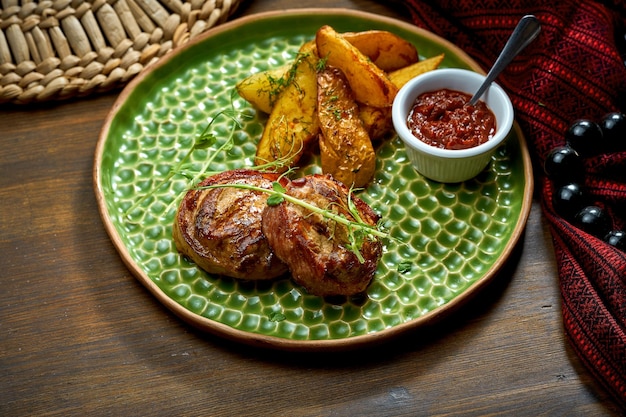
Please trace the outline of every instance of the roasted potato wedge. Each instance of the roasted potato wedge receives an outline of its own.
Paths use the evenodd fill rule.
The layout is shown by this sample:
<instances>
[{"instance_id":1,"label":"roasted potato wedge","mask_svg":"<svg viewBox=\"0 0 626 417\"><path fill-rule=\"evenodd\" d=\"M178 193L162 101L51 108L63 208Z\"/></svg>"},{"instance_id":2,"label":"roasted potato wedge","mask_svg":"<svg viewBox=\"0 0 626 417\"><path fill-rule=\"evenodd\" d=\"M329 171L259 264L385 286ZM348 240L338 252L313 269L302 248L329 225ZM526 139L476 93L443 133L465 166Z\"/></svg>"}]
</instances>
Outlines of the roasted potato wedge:
<instances>
[{"instance_id":1,"label":"roasted potato wedge","mask_svg":"<svg viewBox=\"0 0 626 417\"><path fill-rule=\"evenodd\" d=\"M380 30L368 30L370 31L352 32L341 33L340 35L356 48L379 68L385 72L393 71L410 65L419 61L419 57L417 49L412 43L391 32ZM317 54L317 48L313 49ZM309 42L315 43L315 40Z\"/></svg>"},{"instance_id":2,"label":"roasted potato wedge","mask_svg":"<svg viewBox=\"0 0 626 417\"><path fill-rule=\"evenodd\" d=\"M416 47L410 42L391 32L380 30L368 30L370 31L352 32L341 33L343 37L371 60L377 67L386 72L393 71L415 63L419 61L419 56Z\"/></svg>"},{"instance_id":3,"label":"roasted potato wedge","mask_svg":"<svg viewBox=\"0 0 626 417\"><path fill-rule=\"evenodd\" d=\"M241 81L236 85L236 89L239 95L261 111L268 114L270 113L274 103L283 89L288 83L288 77L291 64L275 68L254 74Z\"/></svg>"},{"instance_id":4,"label":"roasted potato wedge","mask_svg":"<svg viewBox=\"0 0 626 417\"><path fill-rule=\"evenodd\" d=\"M444 54L419 61L416 48L409 42L390 32L376 30L338 34L330 26L320 29L315 39L302 45L298 60L305 53L310 55L309 66L304 74L298 65L286 65L251 75L237 84L237 92L260 111L270 114L276 102L286 88L291 85L285 96L291 96L282 104L285 117L280 117L278 109L275 115L270 117L257 153L257 164L283 159L290 154L294 157L287 166L293 166L299 158L298 153L302 152L313 139L319 128L319 121L308 117L301 119L297 117L293 118L294 109L301 115L311 113L301 106L314 103L310 94L308 98L303 100L295 97L302 78L308 80L303 84L307 91L311 91L311 79L315 77L311 72L316 64L315 59L319 57L317 41L329 40L332 45L322 49L328 54L332 51L345 54L338 64L334 60L326 61L342 69L339 65L356 70L365 68L374 71L359 73L354 77L356 85L352 92L355 96L362 92L361 86L365 85L368 92L372 87L379 92L385 89L385 85L392 85L393 97L383 98L384 106L368 104L377 101L365 99L358 100L359 116L367 133L372 140L379 139L392 130L391 114L391 104L396 92L409 80L425 72L438 68L444 58ZM294 127L298 120L311 123L304 129ZM293 102L301 103L294 107ZM282 134L283 140L277 140ZM315 112L314 108L308 110Z\"/></svg>"},{"instance_id":5,"label":"roasted potato wedge","mask_svg":"<svg viewBox=\"0 0 626 417\"><path fill-rule=\"evenodd\" d=\"M420 61L416 63L389 73L389 78L394 85L399 89L411 79L421 74L438 68L445 56L445 54L442 54Z\"/></svg>"},{"instance_id":6,"label":"roasted potato wedge","mask_svg":"<svg viewBox=\"0 0 626 417\"><path fill-rule=\"evenodd\" d=\"M346 77L339 68L327 67L317 74L318 99L317 110L320 127L319 143L322 171L331 175L348 186L363 187L369 183L374 175L376 163L375 153L370 138L359 117L359 109Z\"/></svg>"},{"instance_id":7,"label":"roasted potato wedge","mask_svg":"<svg viewBox=\"0 0 626 417\"><path fill-rule=\"evenodd\" d=\"M444 58L443 54L420 62L418 57L416 48L409 42L390 32L373 30L361 32L348 32L341 34L349 42L387 74L391 81L399 88L410 79L424 72L437 68ZM288 83L287 79L291 65L286 65L251 75L238 83L236 89L240 96L252 104L259 110L269 114L274 103L280 92ZM366 111L365 118L373 123L379 122L378 115L384 110L375 108ZM314 41L310 41L302 47L317 55L317 49ZM370 106L361 106L366 108Z\"/></svg>"},{"instance_id":8,"label":"roasted potato wedge","mask_svg":"<svg viewBox=\"0 0 626 417\"><path fill-rule=\"evenodd\" d=\"M390 80L384 71L379 68L365 55L332 28L326 24L316 32L316 44L319 57L326 60L327 65L338 68L344 73L357 101L364 104L382 108L391 106L398 89Z\"/></svg>"},{"instance_id":9,"label":"roasted potato wedge","mask_svg":"<svg viewBox=\"0 0 626 417\"><path fill-rule=\"evenodd\" d=\"M368 133L371 140L379 139L392 130L393 126L391 115L391 107L380 108L364 105L359 105L359 115L365 129Z\"/></svg>"},{"instance_id":10,"label":"roasted potato wedge","mask_svg":"<svg viewBox=\"0 0 626 417\"><path fill-rule=\"evenodd\" d=\"M302 46L297 57L289 71L293 75L278 96L270 113L263 133L257 148L255 163L260 165L277 161L281 161L280 166L276 166L277 171L284 171L295 165L311 142L316 139L319 132L319 124L316 113L317 103L317 88L316 67L318 58L310 49L310 44L306 44Z\"/></svg>"}]
</instances>

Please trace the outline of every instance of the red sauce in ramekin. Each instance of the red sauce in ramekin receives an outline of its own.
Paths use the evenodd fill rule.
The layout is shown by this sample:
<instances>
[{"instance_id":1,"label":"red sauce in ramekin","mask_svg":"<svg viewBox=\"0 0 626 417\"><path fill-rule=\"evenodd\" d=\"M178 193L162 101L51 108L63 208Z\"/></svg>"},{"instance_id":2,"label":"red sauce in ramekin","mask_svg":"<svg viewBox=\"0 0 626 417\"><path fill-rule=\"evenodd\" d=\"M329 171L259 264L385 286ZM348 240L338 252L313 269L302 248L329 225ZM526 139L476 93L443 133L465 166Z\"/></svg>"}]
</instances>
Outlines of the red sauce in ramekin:
<instances>
[{"instance_id":1,"label":"red sauce in ramekin","mask_svg":"<svg viewBox=\"0 0 626 417\"><path fill-rule=\"evenodd\" d=\"M496 120L494 114L483 101L479 101L474 105L469 105L470 95L455 90L443 89L438 91L423 93L417 98L408 116L407 123L408 127L414 136L425 143L438 148L459 150L474 147L486 142L493 137L496 130Z\"/></svg>"}]
</instances>

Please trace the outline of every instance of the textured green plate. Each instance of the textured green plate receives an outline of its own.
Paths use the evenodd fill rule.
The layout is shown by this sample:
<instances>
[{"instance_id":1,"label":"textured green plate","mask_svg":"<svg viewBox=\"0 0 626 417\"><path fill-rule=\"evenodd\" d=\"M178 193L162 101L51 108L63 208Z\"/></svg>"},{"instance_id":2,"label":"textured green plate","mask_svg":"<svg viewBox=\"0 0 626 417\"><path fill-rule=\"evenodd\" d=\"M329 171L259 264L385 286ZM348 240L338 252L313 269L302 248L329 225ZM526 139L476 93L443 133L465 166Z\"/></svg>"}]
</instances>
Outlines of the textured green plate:
<instances>
[{"instance_id":1,"label":"textured green plate","mask_svg":"<svg viewBox=\"0 0 626 417\"><path fill-rule=\"evenodd\" d=\"M250 73L290 62L301 43L312 38L319 27L327 23L342 32L384 28L414 42L423 58L445 52L444 66L481 70L466 54L442 39L403 22L360 12L338 9L303 9L258 15L229 22L210 31L205 36L172 53L132 81L122 93L104 124L96 151L94 177L96 194L105 227L125 263L158 300L187 322L212 333L251 344L291 350L315 350L351 348L376 342L434 320L469 298L496 274L522 233L530 208L532 175L523 137L517 126L506 144L499 149L489 167L474 180L455 185L445 185L424 179L413 170L398 139L392 136L377 147L378 167L373 184L360 194L391 226L390 233L404 244L387 243L375 278L365 297L343 300L327 300L306 294L288 279L256 284L206 274L177 253L170 234L176 203L191 183L180 174L158 187L165 176L189 150L195 137L220 110L231 105L254 112L246 102L232 94L235 84ZM208 170L215 171L250 166L266 116L257 114L235 134L235 146L227 152L200 150L192 153L193 170L211 155L217 156ZM229 123L219 121L213 130L222 141L228 135ZM320 172L314 160L302 172ZM137 204L138 199L151 192L151 196Z\"/></svg>"}]
</instances>

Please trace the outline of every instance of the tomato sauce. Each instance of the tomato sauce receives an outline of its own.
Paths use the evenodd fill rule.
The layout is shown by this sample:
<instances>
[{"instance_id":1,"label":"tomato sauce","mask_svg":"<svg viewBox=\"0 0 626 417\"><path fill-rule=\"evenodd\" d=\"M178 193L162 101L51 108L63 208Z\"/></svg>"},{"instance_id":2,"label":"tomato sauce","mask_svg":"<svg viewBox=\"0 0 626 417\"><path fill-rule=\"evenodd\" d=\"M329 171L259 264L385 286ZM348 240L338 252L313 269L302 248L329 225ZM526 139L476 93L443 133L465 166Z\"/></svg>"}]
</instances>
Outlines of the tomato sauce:
<instances>
[{"instance_id":1,"label":"tomato sauce","mask_svg":"<svg viewBox=\"0 0 626 417\"><path fill-rule=\"evenodd\" d=\"M423 93L417 98L407 120L407 125L415 137L429 145L444 149L465 149L474 147L487 141L492 138L496 130L496 120L494 114L483 101L479 101L474 105L469 105L470 95L455 90L443 89L438 91Z\"/></svg>"}]
</instances>

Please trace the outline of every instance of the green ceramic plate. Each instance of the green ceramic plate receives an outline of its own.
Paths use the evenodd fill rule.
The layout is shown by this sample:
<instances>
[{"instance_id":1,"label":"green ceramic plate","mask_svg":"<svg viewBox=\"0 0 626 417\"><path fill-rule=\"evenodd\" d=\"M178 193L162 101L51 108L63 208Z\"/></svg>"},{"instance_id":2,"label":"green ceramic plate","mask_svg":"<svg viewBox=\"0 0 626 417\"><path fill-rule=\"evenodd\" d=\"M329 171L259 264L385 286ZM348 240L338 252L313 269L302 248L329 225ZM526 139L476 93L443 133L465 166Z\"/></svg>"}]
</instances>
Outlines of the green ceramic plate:
<instances>
[{"instance_id":1,"label":"green ceramic plate","mask_svg":"<svg viewBox=\"0 0 626 417\"><path fill-rule=\"evenodd\" d=\"M351 348L380 341L440 317L480 290L498 271L521 235L530 209L532 176L524 139L516 126L507 144L500 148L489 167L474 180L453 186L424 180L411 166L398 139L392 135L377 147L378 167L373 183L359 195L390 224L390 234L404 243L387 243L376 275L365 296L341 300L327 300L307 294L288 279L254 284L207 274L177 253L170 233L177 201L191 184L189 178L178 174L163 183L171 169L188 153L197 135L218 112L232 104L241 111L249 111L255 116L235 132L233 149L219 152L215 148L193 151L187 172L199 171L203 162L213 157L209 172L250 166L266 118L233 93L235 83L252 73L290 62L302 43L312 38L319 27L327 23L341 32L384 28L414 42L423 58L446 52L444 67L480 68L466 54L442 39L403 22L360 12L338 9L299 9L258 15L225 23L164 58L132 81L122 93L105 122L96 151L94 177L101 216L113 242L127 266L158 299L182 319L206 331L247 343L291 350L315 350ZM212 127L220 145L228 135L230 123L218 118ZM319 172L315 157L302 172Z\"/></svg>"}]
</instances>

